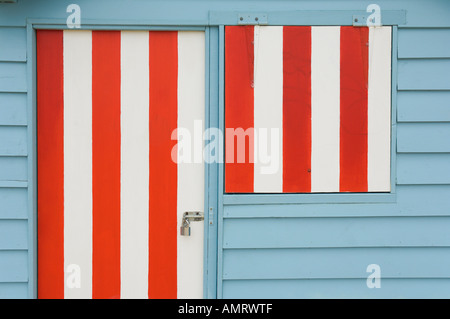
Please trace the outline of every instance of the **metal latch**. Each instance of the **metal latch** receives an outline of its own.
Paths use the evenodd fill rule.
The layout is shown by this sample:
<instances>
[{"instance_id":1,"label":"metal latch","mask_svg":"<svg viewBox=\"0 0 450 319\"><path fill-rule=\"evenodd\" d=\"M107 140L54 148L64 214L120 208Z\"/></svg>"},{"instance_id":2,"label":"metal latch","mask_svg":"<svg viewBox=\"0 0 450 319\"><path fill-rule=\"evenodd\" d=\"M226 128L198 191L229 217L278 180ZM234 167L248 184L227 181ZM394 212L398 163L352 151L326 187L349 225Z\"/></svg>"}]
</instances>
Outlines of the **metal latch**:
<instances>
[{"instance_id":1,"label":"metal latch","mask_svg":"<svg viewBox=\"0 0 450 319\"><path fill-rule=\"evenodd\" d=\"M191 230L190 226L190 222L195 221L202 221L204 220L204 216L203 212L195 211L193 212L184 212L183 214L182 221L182 225L180 228L180 235L183 236L190 236Z\"/></svg>"}]
</instances>

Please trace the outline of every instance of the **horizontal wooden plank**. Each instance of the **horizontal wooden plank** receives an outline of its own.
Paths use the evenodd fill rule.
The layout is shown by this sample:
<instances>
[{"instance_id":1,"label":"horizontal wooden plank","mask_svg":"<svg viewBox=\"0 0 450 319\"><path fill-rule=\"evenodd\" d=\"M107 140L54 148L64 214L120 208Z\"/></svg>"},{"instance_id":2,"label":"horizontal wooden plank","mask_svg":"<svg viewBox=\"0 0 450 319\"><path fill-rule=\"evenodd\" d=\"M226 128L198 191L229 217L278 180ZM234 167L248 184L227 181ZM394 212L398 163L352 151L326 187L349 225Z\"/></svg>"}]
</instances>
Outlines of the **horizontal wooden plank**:
<instances>
[{"instance_id":1,"label":"horizontal wooden plank","mask_svg":"<svg viewBox=\"0 0 450 319\"><path fill-rule=\"evenodd\" d=\"M27 155L27 128L19 126L0 126L0 156L23 156Z\"/></svg>"},{"instance_id":2,"label":"horizontal wooden plank","mask_svg":"<svg viewBox=\"0 0 450 319\"><path fill-rule=\"evenodd\" d=\"M0 299L23 299L28 298L28 283L21 282L19 283L10 282L8 283L0 283Z\"/></svg>"},{"instance_id":3,"label":"horizontal wooden plank","mask_svg":"<svg viewBox=\"0 0 450 319\"><path fill-rule=\"evenodd\" d=\"M355 218L349 217L323 218L263 218L257 219L224 219L223 244L224 249L245 248L285 248L354 247L385 247L450 246L450 237L448 233L450 226L450 217L381 217Z\"/></svg>"},{"instance_id":4,"label":"horizontal wooden plank","mask_svg":"<svg viewBox=\"0 0 450 319\"><path fill-rule=\"evenodd\" d=\"M95 6L89 6L89 2L82 4L87 12L95 12L94 18L117 23L117 19L110 19L114 15L121 14L121 20L134 18L136 23L159 24L186 25L188 19L192 25L216 25L222 23L228 24L237 22L237 18L231 11L231 20L226 18L230 17L230 10L248 10L255 11L255 4L251 1L240 1L238 6L227 6L222 3L214 1L206 3L202 1L190 1L190 5L186 5L185 1L176 1L170 6L163 1L159 2L156 11L154 5L150 6L144 2L137 7L131 5L125 6L120 2L115 2L113 8L104 9L110 14L106 14L96 8L109 5L101 1ZM323 24L329 24L327 18L334 23L352 25L352 14L368 15L364 7L358 6L351 7L352 11L344 11L342 6L330 7L330 11L324 11L323 6L312 6L312 11L305 11L305 7L291 4L286 11L280 11L280 7L285 9L287 4L282 5L264 1L257 6L272 12L273 18L269 22L276 24L292 24L299 19L301 23L303 18L308 25L318 20ZM21 10L15 10L10 14L0 15L0 25L8 25L19 26L25 24L17 16L24 15L22 19L31 15L36 17L36 8L24 6ZM405 10L384 10L383 21L388 24L402 24L406 23ZM41 16L54 19L62 16L48 9L46 16L43 12ZM211 18L207 19L209 11L218 13ZM91 14L86 17L87 21L83 23L82 27L89 23ZM17 18L11 20L11 14ZM149 11L145 16L142 11ZM175 4L177 10L173 9ZM155 3L150 0L150 4ZM21 7L19 0L18 6Z\"/></svg>"},{"instance_id":5,"label":"horizontal wooden plank","mask_svg":"<svg viewBox=\"0 0 450 319\"><path fill-rule=\"evenodd\" d=\"M327 204L326 202L314 204L252 205L235 205L225 206L223 213L224 218L244 218L297 217L353 217L388 216L450 216L450 185L399 185L396 189L396 202L392 203L361 204Z\"/></svg>"},{"instance_id":6,"label":"horizontal wooden plank","mask_svg":"<svg viewBox=\"0 0 450 319\"><path fill-rule=\"evenodd\" d=\"M28 215L27 210L27 205L28 193L26 188L0 188L0 219L26 219Z\"/></svg>"},{"instance_id":7,"label":"horizontal wooden plank","mask_svg":"<svg viewBox=\"0 0 450 319\"><path fill-rule=\"evenodd\" d=\"M27 92L27 78L26 63L18 62L0 62L0 92Z\"/></svg>"},{"instance_id":8,"label":"horizontal wooden plank","mask_svg":"<svg viewBox=\"0 0 450 319\"><path fill-rule=\"evenodd\" d=\"M5 181L11 180L14 181L27 181L27 172L28 166L27 157L15 157L11 156L3 157L0 156L0 180Z\"/></svg>"},{"instance_id":9,"label":"horizontal wooden plank","mask_svg":"<svg viewBox=\"0 0 450 319\"><path fill-rule=\"evenodd\" d=\"M397 159L397 184L450 184L450 153L436 154L437 153L427 154L417 153L419 154L398 154Z\"/></svg>"},{"instance_id":10,"label":"horizontal wooden plank","mask_svg":"<svg viewBox=\"0 0 450 319\"><path fill-rule=\"evenodd\" d=\"M250 205L273 204L295 204L299 203L303 204L326 203L334 203L338 204L349 203L384 203L395 202L396 196L387 192L381 192L379 193L324 193L302 194L227 194L223 196L223 201L224 205Z\"/></svg>"},{"instance_id":11,"label":"horizontal wooden plank","mask_svg":"<svg viewBox=\"0 0 450 319\"><path fill-rule=\"evenodd\" d=\"M370 298L393 299L395 298L406 299L450 298L450 279L382 279L380 289L374 288L370 289L367 285L367 279L353 279L283 280L225 280L223 283L223 293L222 297L225 299L276 299L280 298L289 299L304 299L308 298L315 299L329 298L362 299Z\"/></svg>"},{"instance_id":12,"label":"horizontal wooden plank","mask_svg":"<svg viewBox=\"0 0 450 319\"><path fill-rule=\"evenodd\" d=\"M15 251L0 251L0 282L28 282L28 267L27 256L28 252L27 250Z\"/></svg>"},{"instance_id":13,"label":"horizontal wooden plank","mask_svg":"<svg viewBox=\"0 0 450 319\"><path fill-rule=\"evenodd\" d=\"M0 43L5 44L0 51L0 61L26 61L26 28L20 27L10 27L8 28L0 28Z\"/></svg>"},{"instance_id":14,"label":"horizontal wooden plank","mask_svg":"<svg viewBox=\"0 0 450 319\"><path fill-rule=\"evenodd\" d=\"M428 29L424 28L422 29L399 29L398 34L398 58L450 58L450 28L436 28Z\"/></svg>"},{"instance_id":15,"label":"horizontal wooden plank","mask_svg":"<svg viewBox=\"0 0 450 319\"><path fill-rule=\"evenodd\" d=\"M26 93L0 93L0 125L27 125L27 97Z\"/></svg>"},{"instance_id":16,"label":"horizontal wooden plank","mask_svg":"<svg viewBox=\"0 0 450 319\"><path fill-rule=\"evenodd\" d=\"M27 239L28 241L27 230L28 224L27 220L0 220L0 250L8 250L27 249Z\"/></svg>"},{"instance_id":17,"label":"horizontal wooden plank","mask_svg":"<svg viewBox=\"0 0 450 319\"><path fill-rule=\"evenodd\" d=\"M398 71L398 90L450 90L450 59L401 59L397 61Z\"/></svg>"},{"instance_id":18,"label":"horizontal wooden plank","mask_svg":"<svg viewBox=\"0 0 450 319\"><path fill-rule=\"evenodd\" d=\"M365 12L367 3L362 4L357 1L336 2L329 2L325 7L322 2L312 1L305 2L293 1L260 1L257 5L251 0L229 1L206 1L202 0L184 1L145 1L129 2L105 0L99 0L94 3L90 1L81 1L83 21L97 18L97 23L111 21L116 23L130 20L135 23L159 24L157 22L174 25L183 25L186 20L192 20L193 25L203 25L208 23L208 11L222 11L238 10L242 12L269 12L301 10L334 10L338 11L345 10L358 10L367 15L370 13ZM380 0L375 2L380 6L384 23L383 12L393 10L407 10L407 25L434 26L448 26L449 24L446 14L450 9L445 1L431 0L424 2L420 1L402 0L397 1L387 0ZM60 8L51 6L52 1L45 0L43 7L34 5L26 1L19 1L13 6L5 6L0 13L0 25L25 25L27 17L44 17L48 19L60 19L65 16L61 15ZM118 15L122 19L113 19ZM385 23L393 22L387 19ZM87 23L83 22L82 27Z\"/></svg>"},{"instance_id":19,"label":"horizontal wooden plank","mask_svg":"<svg viewBox=\"0 0 450 319\"><path fill-rule=\"evenodd\" d=\"M450 123L399 123L397 126L397 152L410 152L429 153L450 152Z\"/></svg>"},{"instance_id":20,"label":"horizontal wooden plank","mask_svg":"<svg viewBox=\"0 0 450 319\"><path fill-rule=\"evenodd\" d=\"M399 91L397 94L397 122L450 122L450 91Z\"/></svg>"},{"instance_id":21,"label":"horizontal wooden plank","mask_svg":"<svg viewBox=\"0 0 450 319\"><path fill-rule=\"evenodd\" d=\"M450 248L318 248L307 248L303 249L237 249L223 250L223 278L236 280L247 279L302 279L367 278L367 266L371 264L377 264L380 268L382 278L450 278Z\"/></svg>"},{"instance_id":22,"label":"horizontal wooden plank","mask_svg":"<svg viewBox=\"0 0 450 319\"><path fill-rule=\"evenodd\" d=\"M1 181L0 179L0 188L27 188L28 186L28 182L26 181Z\"/></svg>"}]
</instances>

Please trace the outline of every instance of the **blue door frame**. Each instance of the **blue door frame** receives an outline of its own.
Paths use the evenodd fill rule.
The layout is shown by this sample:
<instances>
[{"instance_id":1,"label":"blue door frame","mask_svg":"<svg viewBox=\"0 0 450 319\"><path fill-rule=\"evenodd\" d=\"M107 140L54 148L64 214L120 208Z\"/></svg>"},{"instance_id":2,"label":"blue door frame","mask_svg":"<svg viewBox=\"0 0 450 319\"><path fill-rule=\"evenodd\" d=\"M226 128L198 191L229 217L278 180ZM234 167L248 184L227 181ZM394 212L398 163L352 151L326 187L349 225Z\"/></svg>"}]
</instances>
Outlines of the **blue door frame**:
<instances>
[{"instance_id":1,"label":"blue door frame","mask_svg":"<svg viewBox=\"0 0 450 319\"><path fill-rule=\"evenodd\" d=\"M27 83L30 89L27 102L28 120L28 169L31 173L28 184L29 189L28 196L28 204L29 228L28 243L30 248L28 252L28 268L29 280L28 293L31 298L37 298L37 169L36 156L37 152L36 83L36 29L53 29L64 30L69 28L62 20L37 20L29 19L27 25L27 54L31 59L27 66ZM218 27L190 26L131 25L114 25L108 24L103 21L90 21L89 25L84 25L79 29L100 30L122 30L199 31L205 31L205 106L205 128L217 127L218 119L218 75ZM218 197L217 186L217 163L205 164L205 202L204 206L205 216L205 226L204 247L204 273L203 284L204 298L212 299L217 297L217 219L217 201Z\"/></svg>"}]
</instances>

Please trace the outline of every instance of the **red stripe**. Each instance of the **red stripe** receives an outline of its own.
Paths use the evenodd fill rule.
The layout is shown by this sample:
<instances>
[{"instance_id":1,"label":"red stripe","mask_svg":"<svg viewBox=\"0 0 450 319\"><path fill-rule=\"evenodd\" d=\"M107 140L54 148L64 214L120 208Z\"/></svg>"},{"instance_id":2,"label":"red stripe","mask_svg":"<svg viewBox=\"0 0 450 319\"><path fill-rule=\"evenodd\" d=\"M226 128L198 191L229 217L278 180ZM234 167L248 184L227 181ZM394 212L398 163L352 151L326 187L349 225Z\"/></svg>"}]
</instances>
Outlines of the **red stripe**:
<instances>
[{"instance_id":1,"label":"red stripe","mask_svg":"<svg viewBox=\"0 0 450 319\"><path fill-rule=\"evenodd\" d=\"M38 178L37 182L38 194L38 298L64 298L64 195L63 191L64 183L63 130L63 31L56 31L38 30L37 35L37 108Z\"/></svg>"},{"instance_id":2,"label":"red stripe","mask_svg":"<svg viewBox=\"0 0 450 319\"><path fill-rule=\"evenodd\" d=\"M340 126L340 191L357 192L367 192L368 188L367 183L367 157L368 143L367 139L368 105L367 99L368 93L368 28L364 27L341 27L340 72Z\"/></svg>"},{"instance_id":3,"label":"red stripe","mask_svg":"<svg viewBox=\"0 0 450 319\"><path fill-rule=\"evenodd\" d=\"M93 217L93 265L92 292L93 298L120 298L120 143L121 139L120 134L120 32L114 31L92 31L92 159Z\"/></svg>"},{"instance_id":4,"label":"red stripe","mask_svg":"<svg viewBox=\"0 0 450 319\"><path fill-rule=\"evenodd\" d=\"M283 30L283 192L311 192L311 27L284 27Z\"/></svg>"},{"instance_id":5,"label":"red stripe","mask_svg":"<svg viewBox=\"0 0 450 319\"><path fill-rule=\"evenodd\" d=\"M236 129L241 128L245 130L254 128L254 96L253 83L254 61L254 26L227 26L225 31L225 125L226 129L225 152L226 157L225 170L225 191L231 193L238 193L253 192L254 187L253 142L253 138L246 138L245 163L238 163L238 146L237 139L230 134L230 129ZM234 144L234 148L230 145Z\"/></svg>"},{"instance_id":6,"label":"red stripe","mask_svg":"<svg viewBox=\"0 0 450 319\"><path fill-rule=\"evenodd\" d=\"M151 31L149 38L150 100L149 119L150 126L149 159L149 264L149 298L177 298L177 165L171 160L171 151L176 142L171 140L172 131L177 128L177 87L178 69L177 32L157 31Z\"/></svg>"}]
</instances>

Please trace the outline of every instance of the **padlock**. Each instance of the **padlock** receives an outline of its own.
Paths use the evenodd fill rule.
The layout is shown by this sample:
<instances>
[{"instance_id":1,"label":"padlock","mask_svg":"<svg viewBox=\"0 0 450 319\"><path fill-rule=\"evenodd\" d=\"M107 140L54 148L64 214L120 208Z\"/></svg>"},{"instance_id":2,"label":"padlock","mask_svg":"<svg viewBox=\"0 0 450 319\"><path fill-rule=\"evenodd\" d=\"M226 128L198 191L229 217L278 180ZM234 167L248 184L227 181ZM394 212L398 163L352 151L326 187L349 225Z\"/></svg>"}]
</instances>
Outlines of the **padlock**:
<instances>
[{"instance_id":1,"label":"padlock","mask_svg":"<svg viewBox=\"0 0 450 319\"><path fill-rule=\"evenodd\" d=\"M190 236L190 235L191 230L189 222L186 218L185 220L184 218L182 226L180 228L180 235L183 236Z\"/></svg>"}]
</instances>

